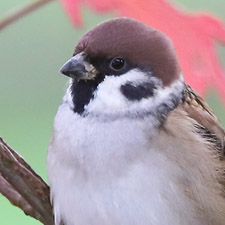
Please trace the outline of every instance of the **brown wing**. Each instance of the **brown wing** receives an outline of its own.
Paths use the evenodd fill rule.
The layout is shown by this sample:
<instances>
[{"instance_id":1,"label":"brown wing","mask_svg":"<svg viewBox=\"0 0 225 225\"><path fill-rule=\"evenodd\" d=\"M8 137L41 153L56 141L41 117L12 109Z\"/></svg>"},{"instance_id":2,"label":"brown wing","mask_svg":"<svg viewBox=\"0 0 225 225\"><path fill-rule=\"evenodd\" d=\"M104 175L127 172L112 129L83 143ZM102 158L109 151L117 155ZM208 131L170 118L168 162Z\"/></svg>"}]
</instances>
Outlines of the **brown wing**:
<instances>
[{"instance_id":1,"label":"brown wing","mask_svg":"<svg viewBox=\"0 0 225 225\"><path fill-rule=\"evenodd\" d=\"M221 157L225 152L225 130L222 128L218 119L213 112L206 102L188 85L186 84L183 92L182 105L183 108L187 113L190 117L197 121L196 127L199 132L203 138L204 138L208 141L214 144L217 151L221 153Z\"/></svg>"}]
</instances>

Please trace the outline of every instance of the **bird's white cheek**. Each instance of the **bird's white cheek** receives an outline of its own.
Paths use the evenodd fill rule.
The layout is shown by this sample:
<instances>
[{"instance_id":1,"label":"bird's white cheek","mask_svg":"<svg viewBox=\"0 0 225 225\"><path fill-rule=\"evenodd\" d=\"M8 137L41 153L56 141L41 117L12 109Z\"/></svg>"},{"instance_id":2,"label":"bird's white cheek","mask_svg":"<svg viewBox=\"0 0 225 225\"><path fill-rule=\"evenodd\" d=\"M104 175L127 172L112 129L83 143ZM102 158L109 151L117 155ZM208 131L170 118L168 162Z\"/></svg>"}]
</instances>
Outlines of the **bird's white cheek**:
<instances>
[{"instance_id":1,"label":"bird's white cheek","mask_svg":"<svg viewBox=\"0 0 225 225\"><path fill-rule=\"evenodd\" d=\"M145 73L138 70L131 70L125 74L118 76L107 76L102 83L100 83L96 91L94 97L89 104L85 106L85 111L89 114L99 117L100 115L108 119L113 118L142 115L151 114L153 115L158 113L162 114L164 109L165 115L176 106L176 102L178 103L180 99L183 88L183 81L182 76L170 86L166 87L161 87L160 80L150 75ZM158 85L157 90L155 91L153 96L151 96L137 100L130 100L123 94L120 87L128 83L131 83L138 86L140 84L149 82L149 81L153 82ZM158 112L160 106L165 108L163 108Z\"/></svg>"},{"instance_id":2,"label":"bird's white cheek","mask_svg":"<svg viewBox=\"0 0 225 225\"><path fill-rule=\"evenodd\" d=\"M121 86L127 83L128 82L141 82L146 80L146 74L136 69L130 71L125 74L118 76L106 76L103 82L99 84L99 85L95 93L95 97L91 101L85 108L88 112L93 113L100 113L104 112L104 114L121 113L125 111L129 106L131 103L121 92Z\"/></svg>"},{"instance_id":3,"label":"bird's white cheek","mask_svg":"<svg viewBox=\"0 0 225 225\"><path fill-rule=\"evenodd\" d=\"M95 96L93 100L91 100L90 104L86 106L87 111L90 112L98 112L113 113L113 111L117 112L119 111L126 106L126 103L127 101L120 91L120 84L119 86L109 80L108 82L99 85L99 89L96 91ZM107 102L106 100L107 98Z\"/></svg>"}]
</instances>

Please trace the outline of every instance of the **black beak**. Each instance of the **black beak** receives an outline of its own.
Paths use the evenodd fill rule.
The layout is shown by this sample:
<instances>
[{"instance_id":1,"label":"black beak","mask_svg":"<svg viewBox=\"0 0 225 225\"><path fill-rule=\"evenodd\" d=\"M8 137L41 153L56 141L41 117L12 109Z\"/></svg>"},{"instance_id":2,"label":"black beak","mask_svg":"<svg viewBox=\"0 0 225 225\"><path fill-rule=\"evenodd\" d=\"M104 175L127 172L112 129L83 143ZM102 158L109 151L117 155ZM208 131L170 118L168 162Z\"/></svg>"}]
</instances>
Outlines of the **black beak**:
<instances>
[{"instance_id":1,"label":"black beak","mask_svg":"<svg viewBox=\"0 0 225 225\"><path fill-rule=\"evenodd\" d=\"M87 79L88 77L88 72L85 68L84 61L84 59L82 55L78 54L73 57L64 64L60 70L61 73L72 78L77 79Z\"/></svg>"}]
</instances>

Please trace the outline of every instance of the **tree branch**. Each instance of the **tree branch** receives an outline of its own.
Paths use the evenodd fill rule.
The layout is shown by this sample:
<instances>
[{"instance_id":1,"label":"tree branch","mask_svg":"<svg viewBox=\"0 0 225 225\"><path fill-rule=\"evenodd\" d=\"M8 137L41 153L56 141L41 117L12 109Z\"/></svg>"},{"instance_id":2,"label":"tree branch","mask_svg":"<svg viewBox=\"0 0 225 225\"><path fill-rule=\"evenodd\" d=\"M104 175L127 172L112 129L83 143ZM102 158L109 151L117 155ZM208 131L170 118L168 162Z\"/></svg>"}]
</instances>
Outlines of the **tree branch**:
<instances>
[{"instance_id":1,"label":"tree branch","mask_svg":"<svg viewBox=\"0 0 225 225\"><path fill-rule=\"evenodd\" d=\"M35 217L35 214L32 208L24 199L7 181L0 175L0 193L1 193L14 205L20 208L24 211L26 215L31 215L29 216Z\"/></svg>"},{"instance_id":2,"label":"tree branch","mask_svg":"<svg viewBox=\"0 0 225 225\"><path fill-rule=\"evenodd\" d=\"M49 188L47 184L42 180L40 176L36 174L34 170L25 162L23 158L14 151L0 138L0 191L4 196L8 198L11 203L23 210L25 214L29 215L37 219L46 225L53 225L52 207L50 203Z\"/></svg>"},{"instance_id":3,"label":"tree branch","mask_svg":"<svg viewBox=\"0 0 225 225\"><path fill-rule=\"evenodd\" d=\"M5 27L9 25L26 15L37 9L51 1L54 1L52 0L38 0L16 11L11 14L10 14L3 19L0 20L0 30L4 29Z\"/></svg>"}]
</instances>

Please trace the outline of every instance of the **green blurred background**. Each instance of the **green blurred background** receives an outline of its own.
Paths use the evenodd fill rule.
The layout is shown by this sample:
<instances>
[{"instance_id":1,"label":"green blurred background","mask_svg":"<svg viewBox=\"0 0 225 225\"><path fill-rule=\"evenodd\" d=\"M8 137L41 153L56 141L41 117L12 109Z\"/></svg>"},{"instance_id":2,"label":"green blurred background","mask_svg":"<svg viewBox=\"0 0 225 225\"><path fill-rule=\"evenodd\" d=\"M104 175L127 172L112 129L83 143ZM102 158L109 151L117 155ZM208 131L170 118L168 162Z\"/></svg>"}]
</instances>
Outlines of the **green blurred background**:
<instances>
[{"instance_id":1,"label":"green blurred background","mask_svg":"<svg viewBox=\"0 0 225 225\"><path fill-rule=\"evenodd\" d=\"M67 78L60 75L58 71L61 66L72 54L76 43L85 32L98 23L115 15L111 13L100 15L93 11L87 6L82 7L83 21L82 27L74 29L70 23L59 2L53 1L38 10L9 26L0 32L0 134L9 145L18 152L29 162L36 172L46 180L46 157L48 145L52 130L54 116L61 101L64 92L66 88ZM196 1L184 0L173 0L172 2L182 9L191 12L195 12L199 11L210 12L218 16L225 21L225 0L200 0ZM0 195L0 225L26 225L24 224L36 225L41 224L37 221L24 215L23 212L10 204L7 199ZM225 128L225 109L215 90L211 90L207 97L208 102L220 119ZM0 5L0 18L3 18L6 13L33 1L29 0L1 0ZM221 61L225 66L225 48L218 47Z\"/></svg>"}]
</instances>

